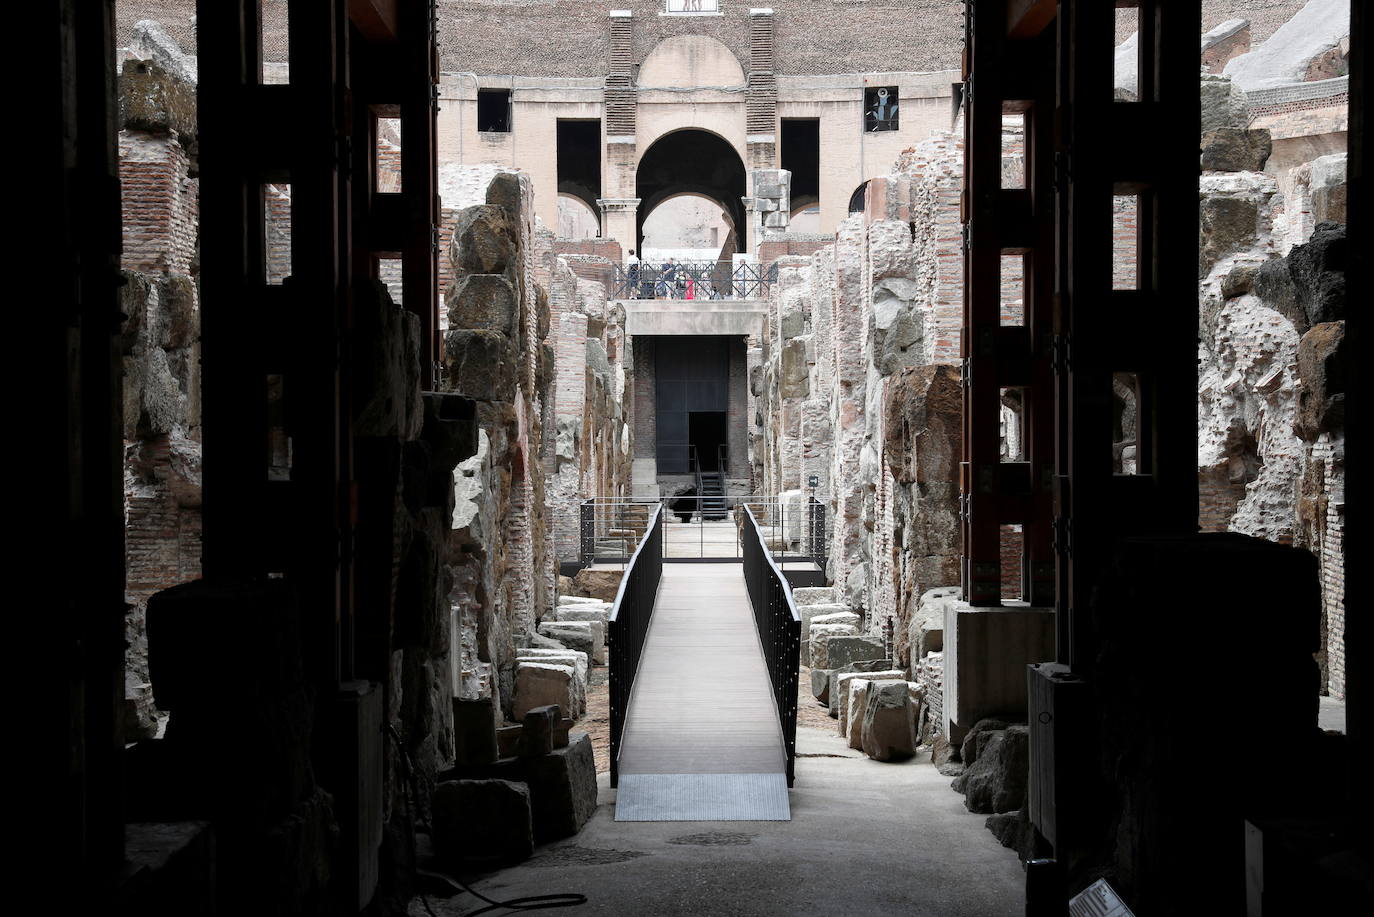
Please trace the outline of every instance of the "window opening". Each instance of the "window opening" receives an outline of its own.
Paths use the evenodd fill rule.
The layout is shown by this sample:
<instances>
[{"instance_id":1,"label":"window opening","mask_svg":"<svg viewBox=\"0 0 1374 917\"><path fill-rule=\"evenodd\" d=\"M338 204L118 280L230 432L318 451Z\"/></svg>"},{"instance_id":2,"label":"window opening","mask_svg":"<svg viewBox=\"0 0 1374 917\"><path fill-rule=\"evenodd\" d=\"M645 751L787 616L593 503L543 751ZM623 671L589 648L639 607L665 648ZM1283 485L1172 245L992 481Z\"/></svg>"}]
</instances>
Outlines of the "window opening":
<instances>
[{"instance_id":1,"label":"window opening","mask_svg":"<svg viewBox=\"0 0 1374 917\"><path fill-rule=\"evenodd\" d=\"M402 305L403 275L403 260L399 258L377 258L377 273L378 278L386 287L395 305Z\"/></svg>"},{"instance_id":2,"label":"window opening","mask_svg":"<svg viewBox=\"0 0 1374 917\"><path fill-rule=\"evenodd\" d=\"M1139 290L1140 233L1139 228L1139 196L1134 194L1113 195L1112 290Z\"/></svg>"},{"instance_id":3,"label":"window opening","mask_svg":"<svg viewBox=\"0 0 1374 917\"><path fill-rule=\"evenodd\" d=\"M1001 148L1001 189L1026 189L1026 116L1024 112L1003 113L1002 119Z\"/></svg>"},{"instance_id":4,"label":"window opening","mask_svg":"<svg viewBox=\"0 0 1374 917\"><path fill-rule=\"evenodd\" d=\"M269 8L265 3L260 18L260 80L263 85L284 85L290 83L290 66L289 15L286 4L276 4Z\"/></svg>"},{"instance_id":5,"label":"window opening","mask_svg":"<svg viewBox=\"0 0 1374 917\"><path fill-rule=\"evenodd\" d=\"M865 90L865 130L869 132L888 131L895 131L899 129L899 99L897 87L870 87Z\"/></svg>"},{"instance_id":6,"label":"window opening","mask_svg":"<svg viewBox=\"0 0 1374 917\"><path fill-rule=\"evenodd\" d=\"M1025 389L1020 387L1000 388L1000 460L1007 463L1026 462L1025 427Z\"/></svg>"},{"instance_id":7,"label":"window opening","mask_svg":"<svg viewBox=\"0 0 1374 917\"><path fill-rule=\"evenodd\" d=\"M868 183L867 180L855 190L850 199L848 207L848 213L856 213L863 212L866 208L866 199Z\"/></svg>"},{"instance_id":8,"label":"window opening","mask_svg":"<svg viewBox=\"0 0 1374 917\"><path fill-rule=\"evenodd\" d=\"M292 459L292 442L286 428L285 391L284 376L277 374L267 374L265 390L267 405L267 439L266 443L267 477L269 481L289 481L291 477Z\"/></svg>"},{"instance_id":9,"label":"window opening","mask_svg":"<svg viewBox=\"0 0 1374 917\"><path fill-rule=\"evenodd\" d=\"M477 96L478 132L505 133L512 131L512 91L508 89L479 89Z\"/></svg>"},{"instance_id":10,"label":"window opening","mask_svg":"<svg viewBox=\"0 0 1374 917\"><path fill-rule=\"evenodd\" d=\"M1000 326L1023 326L1025 322L1026 255L1022 253L1003 253L1000 258Z\"/></svg>"},{"instance_id":11,"label":"window opening","mask_svg":"<svg viewBox=\"0 0 1374 917\"><path fill-rule=\"evenodd\" d=\"M1000 559L1001 599L1006 600L1020 600L1024 594L1024 535L1023 526L1019 524L1005 524L1000 527Z\"/></svg>"},{"instance_id":12,"label":"window opening","mask_svg":"<svg viewBox=\"0 0 1374 917\"><path fill-rule=\"evenodd\" d=\"M280 285L291 273L292 265L291 210L291 185L287 183L269 183L261 186L263 241L263 281L270 285Z\"/></svg>"},{"instance_id":13,"label":"window opening","mask_svg":"<svg viewBox=\"0 0 1374 917\"><path fill-rule=\"evenodd\" d=\"M1141 420L1139 379L1137 373L1114 373L1112 379L1113 427L1112 457L1114 474L1135 475L1144 473L1141 461Z\"/></svg>"},{"instance_id":14,"label":"window opening","mask_svg":"<svg viewBox=\"0 0 1374 917\"><path fill-rule=\"evenodd\" d=\"M1129 0L1118 0L1115 16L1114 41L1115 45L1114 62L1113 99L1117 102L1137 102L1141 96L1139 84L1141 55L1140 42L1140 8Z\"/></svg>"},{"instance_id":15,"label":"window opening","mask_svg":"<svg viewBox=\"0 0 1374 917\"><path fill-rule=\"evenodd\" d=\"M784 118L781 122L781 168L792 173L791 184L791 200L794 207L803 200L818 200L820 191L819 177L820 161L820 119L792 119Z\"/></svg>"},{"instance_id":16,"label":"window opening","mask_svg":"<svg viewBox=\"0 0 1374 917\"><path fill-rule=\"evenodd\" d=\"M377 117L375 121L374 180L376 193L399 193L403 191L401 159L401 119L392 117Z\"/></svg>"}]
</instances>

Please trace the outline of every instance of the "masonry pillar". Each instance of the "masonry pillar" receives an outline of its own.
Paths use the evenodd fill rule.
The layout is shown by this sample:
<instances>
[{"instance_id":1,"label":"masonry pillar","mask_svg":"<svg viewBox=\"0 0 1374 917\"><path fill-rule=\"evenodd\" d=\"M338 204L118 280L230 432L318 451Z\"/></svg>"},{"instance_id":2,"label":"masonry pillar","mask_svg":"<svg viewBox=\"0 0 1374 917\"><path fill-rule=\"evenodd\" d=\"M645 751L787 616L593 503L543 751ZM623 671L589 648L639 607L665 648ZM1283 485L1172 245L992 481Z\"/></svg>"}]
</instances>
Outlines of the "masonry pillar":
<instances>
[{"instance_id":1,"label":"masonry pillar","mask_svg":"<svg viewBox=\"0 0 1374 917\"><path fill-rule=\"evenodd\" d=\"M639 249L637 214L639 200L636 196L637 164L637 95L634 83L633 16L631 10L612 10L609 14L609 30L607 72L604 92L605 154L603 169L603 187L607 196L597 202L602 211L602 236L618 241L623 252Z\"/></svg>"},{"instance_id":2,"label":"masonry pillar","mask_svg":"<svg viewBox=\"0 0 1374 917\"><path fill-rule=\"evenodd\" d=\"M602 215L602 232L603 238L613 239L619 243L622 251L626 253L632 250L638 252L637 225L637 211L641 201L637 198L605 198L596 200Z\"/></svg>"}]
</instances>

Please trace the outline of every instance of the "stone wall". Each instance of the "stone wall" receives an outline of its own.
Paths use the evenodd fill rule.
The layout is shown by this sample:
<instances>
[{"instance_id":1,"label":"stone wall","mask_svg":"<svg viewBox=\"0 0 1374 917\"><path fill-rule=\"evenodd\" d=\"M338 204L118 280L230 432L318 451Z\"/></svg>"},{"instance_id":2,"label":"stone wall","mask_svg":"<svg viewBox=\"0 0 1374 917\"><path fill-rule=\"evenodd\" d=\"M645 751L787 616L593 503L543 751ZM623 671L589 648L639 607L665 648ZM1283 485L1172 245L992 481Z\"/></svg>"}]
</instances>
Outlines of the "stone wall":
<instances>
[{"instance_id":1,"label":"stone wall","mask_svg":"<svg viewBox=\"0 0 1374 917\"><path fill-rule=\"evenodd\" d=\"M1344 225L1345 206L1344 155L1324 156L1295 167L1288 176L1289 194L1281 192L1282 178L1263 170L1269 146L1269 129L1254 129L1243 98L1227 79L1204 80L1205 122L1215 125L1204 137L1201 185L1199 436L1200 520L1204 531L1232 531L1307 548L1318 556L1323 572L1322 684L1324 692L1340 698L1344 694L1343 510L1344 476L1343 393L1336 389L1344 326Z\"/></svg>"},{"instance_id":2,"label":"stone wall","mask_svg":"<svg viewBox=\"0 0 1374 917\"><path fill-rule=\"evenodd\" d=\"M578 505L587 495L618 496L628 492L631 455L627 384L628 361L622 310L608 305L603 286L580 278L557 252L554 234L535 220L533 187L526 174L480 169L448 175L456 207L451 222L450 260L453 280L446 292L445 389L476 400L479 430L478 453L460 465L454 479L455 505L449 536L448 570L453 580L450 605L457 652L453 660L457 696L470 699L491 696L510 715L516 650L528 645L540 621L550 616L556 600L558 564L578 559Z\"/></svg>"},{"instance_id":3,"label":"stone wall","mask_svg":"<svg viewBox=\"0 0 1374 917\"><path fill-rule=\"evenodd\" d=\"M152 692L145 621L148 598L156 592L200 576L201 533L198 238L198 187L195 151L196 129L195 84L152 59L130 58L123 63L119 80L121 127L118 138L122 192L123 237L121 311L127 316L119 340L123 365L127 598L126 629L126 733L130 739L153 736L160 729ZM173 45L164 54L179 54Z\"/></svg>"},{"instance_id":4,"label":"stone wall","mask_svg":"<svg viewBox=\"0 0 1374 917\"><path fill-rule=\"evenodd\" d=\"M757 476L769 494L801 490L813 475L828 506L830 570L841 600L864 616L867 631L880 636L891 625L900 664L913 664L908 644L909 622L923 591L958 582L958 463L962 399L955 365L962 305L958 210L961 181L961 144L945 133L905 153L890 176L870 182L868 208L842 223L835 241L809 257L787 256L777 259L778 279L771 291L768 333L750 382L756 405L752 434Z\"/></svg>"}]
</instances>

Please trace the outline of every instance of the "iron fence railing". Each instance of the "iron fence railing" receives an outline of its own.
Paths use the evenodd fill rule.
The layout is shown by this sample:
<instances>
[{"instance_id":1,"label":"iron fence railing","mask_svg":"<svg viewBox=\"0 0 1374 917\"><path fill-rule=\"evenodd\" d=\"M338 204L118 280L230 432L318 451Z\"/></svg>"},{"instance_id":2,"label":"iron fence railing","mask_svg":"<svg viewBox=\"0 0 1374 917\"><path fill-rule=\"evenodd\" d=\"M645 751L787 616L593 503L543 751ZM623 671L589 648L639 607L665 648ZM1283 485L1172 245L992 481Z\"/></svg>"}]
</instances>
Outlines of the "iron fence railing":
<instances>
[{"instance_id":1,"label":"iron fence railing","mask_svg":"<svg viewBox=\"0 0 1374 917\"><path fill-rule=\"evenodd\" d=\"M616 499L596 498L583 501L579 506L579 560L584 566L599 563L626 564L648 530L653 512L661 503L657 500Z\"/></svg>"},{"instance_id":2,"label":"iron fence railing","mask_svg":"<svg viewBox=\"0 0 1374 917\"><path fill-rule=\"evenodd\" d=\"M674 262L656 266L643 263L627 267L615 265L608 299L669 299L690 300L758 299L767 298L771 285L777 281L778 269L776 264L763 265L755 262L704 261L700 262Z\"/></svg>"},{"instance_id":3,"label":"iron fence railing","mask_svg":"<svg viewBox=\"0 0 1374 917\"><path fill-rule=\"evenodd\" d=\"M746 505L742 510L743 531L742 535L744 576L772 688L786 753L786 773L788 785L793 786L795 776L796 739L801 621L787 580L768 547L752 507Z\"/></svg>"},{"instance_id":4,"label":"iron fence railing","mask_svg":"<svg viewBox=\"0 0 1374 917\"><path fill-rule=\"evenodd\" d=\"M653 508L646 533L628 562L607 623L607 638L609 661L610 766L611 786L618 785L618 759L635 680L653 612L662 572L663 511L661 505Z\"/></svg>"}]
</instances>

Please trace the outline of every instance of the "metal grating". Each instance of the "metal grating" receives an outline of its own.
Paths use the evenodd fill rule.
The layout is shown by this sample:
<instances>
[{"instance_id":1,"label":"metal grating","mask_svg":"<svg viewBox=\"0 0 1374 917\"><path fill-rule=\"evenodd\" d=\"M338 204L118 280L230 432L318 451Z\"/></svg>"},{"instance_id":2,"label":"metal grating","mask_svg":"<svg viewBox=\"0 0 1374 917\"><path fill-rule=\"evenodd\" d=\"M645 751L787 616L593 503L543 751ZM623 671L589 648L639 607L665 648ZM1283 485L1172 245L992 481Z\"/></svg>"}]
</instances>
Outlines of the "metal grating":
<instances>
[{"instance_id":1,"label":"metal grating","mask_svg":"<svg viewBox=\"0 0 1374 917\"><path fill-rule=\"evenodd\" d=\"M786 775L779 773L767 774L622 774L619 780L615 821L791 821Z\"/></svg>"}]
</instances>

